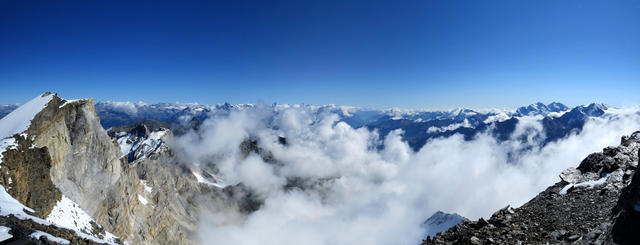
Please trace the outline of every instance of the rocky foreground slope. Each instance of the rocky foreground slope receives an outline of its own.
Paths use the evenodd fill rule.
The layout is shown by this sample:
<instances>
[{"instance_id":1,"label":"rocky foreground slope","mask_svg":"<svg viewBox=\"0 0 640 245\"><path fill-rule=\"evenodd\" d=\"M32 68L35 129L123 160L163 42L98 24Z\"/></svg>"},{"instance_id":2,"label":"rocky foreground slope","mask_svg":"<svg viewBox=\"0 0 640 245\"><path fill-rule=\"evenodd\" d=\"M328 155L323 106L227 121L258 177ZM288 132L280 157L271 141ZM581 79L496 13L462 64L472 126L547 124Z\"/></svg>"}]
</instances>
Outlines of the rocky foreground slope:
<instances>
[{"instance_id":1,"label":"rocky foreground slope","mask_svg":"<svg viewBox=\"0 0 640 245\"><path fill-rule=\"evenodd\" d=\"M463 222L432 238L428 238L421 244L565 244L569 243L582 244L638 244L640 228L640 172L636 170L638 166L640 142L640 131L622 139L620 146L606 148L601 152L592 154L583 160L577 168L569 168L560 174L561 181L553 185L519 208L506 207L493 214L490 219Z\"/></svg>"}]
</instances>

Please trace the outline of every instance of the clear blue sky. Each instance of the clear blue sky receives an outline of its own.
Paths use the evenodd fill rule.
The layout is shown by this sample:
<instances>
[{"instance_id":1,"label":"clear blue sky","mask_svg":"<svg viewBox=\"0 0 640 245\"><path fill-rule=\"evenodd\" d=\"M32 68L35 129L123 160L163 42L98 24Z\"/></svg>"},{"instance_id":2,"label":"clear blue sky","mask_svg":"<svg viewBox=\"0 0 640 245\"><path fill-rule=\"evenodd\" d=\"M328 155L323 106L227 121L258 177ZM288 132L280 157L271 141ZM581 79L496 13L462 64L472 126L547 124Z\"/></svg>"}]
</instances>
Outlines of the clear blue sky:
<instances>
[{"instance_id":1,"label":"clear blue sky","mask_svg":"<svg viewBox=\"0 0 640 245\"><path fill-rule=\"evenodd\" d=\"M102 100L160 102L241 103L265 102L351 105L374 107L437 108L462 106L471 107L513 107L540 101L559 101L571 105L598 102L619 106L640 104L640 1L603 0L499 1L370 1L216 1L188 2L148 1L133 3L114 1L0 1L0 104L23 102L44 91L54 91L67 98L91 97Z\"/></svg>"}]
</instances>

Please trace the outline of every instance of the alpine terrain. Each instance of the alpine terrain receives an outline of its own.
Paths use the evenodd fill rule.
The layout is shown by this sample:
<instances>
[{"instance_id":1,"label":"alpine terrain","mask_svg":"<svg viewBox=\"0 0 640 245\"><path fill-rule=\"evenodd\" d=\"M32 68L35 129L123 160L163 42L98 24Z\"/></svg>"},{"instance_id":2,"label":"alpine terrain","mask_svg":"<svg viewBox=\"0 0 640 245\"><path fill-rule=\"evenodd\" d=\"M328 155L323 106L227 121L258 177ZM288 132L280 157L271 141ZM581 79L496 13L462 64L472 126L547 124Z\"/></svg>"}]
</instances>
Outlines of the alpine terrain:
<instances>
[{"instance_id":1,"label":"alpine terrain","mask_svg":"<svg viewBox=\"0 0 640 245\"><path fill-rule=\"evenodd\" d=\"M528 154L540 153L577 135L593 121L605 121L619 113L599 103L569 108L559 103L535 104L513 110L377 110L353 107L293 105L242 105L156 104L113 102L94 103L93 99L68 100L47 92L21 105L1 107L5 114L0 121L0 241L17 244L224 244L247 241L243 236L272 226L279 227L305 226L298 218L320 225L355 227L376 224L375 213L392 211L396 200L420 213L392 214L385 218L398 223L389 224L423 239L422 244L533 244L556 243L632 244L638 227L640 178L637 173L640 132L622 138L621 144L587 156L580 164L559 173L560 180L520 207L505 207L486 219L472 221L456 213L446 213L437 210L452 210L447 205L420 207L432 200L418 195L420 186L406 185L403 181L415 179L416 183L422 183L412 159L430 159L427 150L457 139L463 145L484 140L501 147L511 146L501 160L515 166ZM317 244L349 244L350 238L332 238L317 237ZM326 156L307 149L323 149L330 153ZM352 157L364 159L361 165L350 163ZM360 141L363 146L334 145ZM205 145L207 138L216 138L215 144ZM316 211L305 212L308 201ZM227 150L207 153L210 147ZM332 167L316 168L313 164L325 164ZM228 135L230 129L245 133ZM373 244L390 243L372 239ZM210 239L210 230L218 233ZM281 243L276 239L265 244ZM290 159L307 159L299 162ZM335 234L345 234L338 229Z\"/></svg>"}]
</instances>

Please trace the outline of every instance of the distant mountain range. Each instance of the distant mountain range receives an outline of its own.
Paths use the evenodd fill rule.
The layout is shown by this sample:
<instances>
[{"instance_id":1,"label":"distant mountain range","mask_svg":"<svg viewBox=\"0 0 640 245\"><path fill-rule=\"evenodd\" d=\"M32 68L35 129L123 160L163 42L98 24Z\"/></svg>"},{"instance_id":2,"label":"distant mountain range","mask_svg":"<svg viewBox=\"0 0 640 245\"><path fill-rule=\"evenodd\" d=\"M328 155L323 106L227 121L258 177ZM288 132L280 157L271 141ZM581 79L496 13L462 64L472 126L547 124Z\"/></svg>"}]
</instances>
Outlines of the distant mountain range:
<instances>
[{"instance_id":1,"label":"distant mountain range","mask_svg":"<svg viewBox=\"0 0 640 245\"><path fill-rule=\"evenodd\" d=\"M292 107L302 107L318 115L328 113L338 114L340 120L355 128L365 127L371 130L377 130L382 138L393 130L400 129L404 131L403 137L414 150L419 150L429 139L460 134L468 141L480 133L488 133L495 136L497 140L502 141L509 139L515 130L518 122L524 118L541 122L545 137L538 139L542 145L555 141L568 135L573 132L579 132L588 118L602 116L608 108L606 105L596 103L570 108L561 103L553 102L545 105L540 102L512 110L497 109L477 110L462 108L446 110L410 110L394 108L390 109L370 109L347 106L326 105L322 106L302 105L286 105L274 104L266 107L275 111L280 111ZM150 119L168 123L173 131L178 134L197 126L206 119L213 116L254 108L259 105L247 104L234 104L205 105L194 103L185 104L173 103L164 103L152 104L124 102L98 102L95 106L96 112L100 118L102 126L106 129L117 126L131 125L146 119ZM0 106L0 118L19 106L15 104Z\"/></svg>"}]
</instances>

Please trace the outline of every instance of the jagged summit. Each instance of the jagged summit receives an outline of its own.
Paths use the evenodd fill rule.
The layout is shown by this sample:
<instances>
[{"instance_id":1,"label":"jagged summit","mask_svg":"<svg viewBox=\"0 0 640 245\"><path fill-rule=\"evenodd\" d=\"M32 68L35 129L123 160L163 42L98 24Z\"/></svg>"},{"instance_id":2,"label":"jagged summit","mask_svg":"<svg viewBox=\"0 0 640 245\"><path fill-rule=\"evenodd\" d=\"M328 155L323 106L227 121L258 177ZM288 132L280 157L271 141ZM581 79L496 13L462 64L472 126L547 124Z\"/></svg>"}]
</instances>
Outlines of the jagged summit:
<instances>
[{"instance_id":1,"label":"jagged summit","mask_svg":"<svg viewBox=\"0 0 640 245\"><path fill-rule=\"evenodd\" d=\"M74 190L80 184L87 187L93 186L84 181L86 177L99 179L97 175L87 174L84 170L94 165L86 162L86 157L99 161L104 158L89 156L74 157L66 154L83 145L82 141L92 140L84 135L80 135L76 133L99 130L99 122L87 125L91 117L84 116L93 112L91 100L68 101L60 98L54 93L47 92L22 105L0 120L0 130L2 130L0 154L0 166L4 169L0 173L1 192L3 192L0 220L3 224L9 224L10 232L15 239L27 239L41 236L33 234L47 234L49 240L70 241L76 243L119 243L118 238L104 229L87 211L91 212L92 205L88 205L83 199L77 196L83 192ZM8 209L5 207L18 205L16 209ZM93 125L93 129L77 131L81 128L89 129ZM77 174L76 170L84 173ZM69 165L73 162L74 166Z\"/></svg>"},{"instance_id":2,"label":"jagged summit","mask_svg":"<svg viewBox=\"0 0 640 245\"><path fill-rule=\"evenodd\" d=\"M158 157L161 153L170 150L166 143L167 139L172 135L169 124L162 122L148 119L129 126L114 127L108 130L109 136L117 141L122 151L123 157L124 155L129 163L134 161L152 157Z\"/></svg>"},{"instance_id":3,"label":"jagged summit","mask_svg":"<svg viewBox=\"0 0 640 245\"><path fill-rule=\"evenodd\" d=\"M519 108L516 110L516 114L520 116L535 115L545 115L552 112L560 112L568 110L569 108L563 104L557 102L553 102L547 105L546 105L541 102L537 102L528 106L524 106Z\"/></svg>"}]
</instances>

